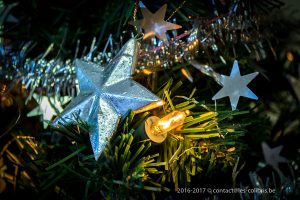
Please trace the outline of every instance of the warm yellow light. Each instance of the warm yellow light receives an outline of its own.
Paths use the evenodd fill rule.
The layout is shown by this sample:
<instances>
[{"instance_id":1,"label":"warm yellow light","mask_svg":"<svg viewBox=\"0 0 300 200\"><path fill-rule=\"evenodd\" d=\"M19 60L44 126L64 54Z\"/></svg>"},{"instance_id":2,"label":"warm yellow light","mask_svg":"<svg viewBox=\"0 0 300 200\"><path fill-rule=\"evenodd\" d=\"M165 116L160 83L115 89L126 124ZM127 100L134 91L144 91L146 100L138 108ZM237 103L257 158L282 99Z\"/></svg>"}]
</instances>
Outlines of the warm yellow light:
<instances>
[{"instance_id":1,"label":"warm yellow light","mask_svg":"<svg viewBox=\"0 0 300 200\"><path fill-rule=\"evenodd\" d=\"M227 148L227 152L232 152L236 150L236 148L234 147L232 147L228 149Z\"/></svg>"},{"instance_id":2,"label":"warm yellow light","mask_svg":"<svg viewBox=\"0 0 300 200\"><path fill-rule=\"evenodd\" d=\"M144 38L142 39L146 40L145 39L153 37L155 34L155 32L153 31L149 31L151 32L148 32L144 34Z\"/></svg>"},{"instance_id":3,"label":"warm yellow light","mask_svg":"<svg viewBox=\"0 0 300 200\"><path fill-rule=\"evenodd\" d=\"M181 72L185 77L189 79L190 77L189 73L185 68L181 68Z\"/></svg>"},{"instance_id":4,"label":"warm yellow light","mask_svg":"<svg viewBox=\"0 0 300 200\"><path fill-rule=\"evenodd\" d=\"M186 118L182 115L184 114L180 114L176 116L175 116L170 119L164 120L160 120L158 124L156 125L159 126L163 129L165 130L170 128L171 126L171 122L173 125L174 121L175 123L179 121L181 121L181 119Z\"/></svg>"},{"instance_id":5,"label":"warm yellow light","mask_svg":"<svg viewBox=\"0 0 300 200\"><path fill-rule=\"evenodd\" d=\"M157 66L161 65L161 63L159 59L156 60L156 64Z\"/></svg>"},{"instance_id":6,"label":"warm yellow light","mask_svg":"<svg viewBox=\"0 0 300 200\"><path fill-rule=\"evenodd\" d=\"M155 135L156 134L163 134L169 132L169 131L174 129L183 124L185 119L189 113L189 111L175 111L171 113L160 119L155 123L153 125L151 128Z\"/></svg>"},{"instance_id":7,"label":"warm yellow light","mask_svg":"<svg viewBox=\"0 0 300 200\"><path fill-rule=\"evenodd\" d=\"M292 62L294 59L294 57L292 53L291 52L287 52L287 57L288 61Z\"/></svg>"},{"instance_id":8,"label":"warm yellow light","mask_svg":"<svg viewBox=\"0 0 300 200\"><path fill-rule=\"evenodd\" d=\"M157 143L161 143L166 139L167 135L168 132L180 126L184 123L185 118L189 115L189 111L187 110L185 111L175 111L171 113L170 113L162 118L161 119L155 116L152 116L148 118L145 122L145 130L146 134L150 140Z\"/></svg>"},{"instance_id":9,"label":"warm yellow light","mask_svg":"<svg viewBox=\"0 0 300 200\"><path fill-rule=\"evenodd\" d=\"M148 69L144 69L143 72L145 75L148 75L152 73L152 71Z\"/></svg>"},{"instance_id":10,"label":"warm yellow light","mask_svg":"<svg viewBox=\"0 0 300 200\"><path fill-rule=\"evenodd\" d=\"M157 101L150 104L146 106L134 111L134 113L138 114L137 113L145 112L149 110L151 110L158 107L162 106L164 103L164 101L162 100L158 101Z\"/></svg>"}]
</instances>

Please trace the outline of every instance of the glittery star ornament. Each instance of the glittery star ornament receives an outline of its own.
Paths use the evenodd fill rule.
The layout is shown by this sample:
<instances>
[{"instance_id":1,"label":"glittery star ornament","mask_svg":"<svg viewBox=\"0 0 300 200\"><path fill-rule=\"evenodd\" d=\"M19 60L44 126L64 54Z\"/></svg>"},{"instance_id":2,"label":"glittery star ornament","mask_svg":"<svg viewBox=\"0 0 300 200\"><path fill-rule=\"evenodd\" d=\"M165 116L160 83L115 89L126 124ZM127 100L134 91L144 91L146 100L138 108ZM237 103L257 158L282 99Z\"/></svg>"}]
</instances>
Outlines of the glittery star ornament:
<instances>
[{"instance_id":1,"label":"glittery star ornament","mask_svg":"<svg viewBox=\"0 0 300 200\"><path fill-rule=\"evenodd\" d=\"M134 26L138 26L144 29L144 39L150 38L155 36L161 40L168 44L166 33L167 30L172 30L182 28L180 27L182 26L165 21L164 22L165 12L166 14L167 5L165 4L157 11L154 14L149 11L146 7L141 9L142 14L144 18L140 20L135 21L131 21L128 23Z\"/></svg>"},{"instance_id":2,"label":"glittery star ornament","mask_svg":"<svg viewBox=\"0 0 300 200\"><path fill-rule=\"evenodd\" d=\"M162 101L147 89L131 79L137 57L137 43L135 39L130 39L122 48L116 57L112 59L110 63L106 66L100 66L93 63L81 60L76 60L77 76L79 82L80 92L67 107L59 118L54 121L54 124L58 125L61 123L69 122L74 119L74 114L79 116L83 120L87 122L90 126L90 140L95 158L97 161L116 129L120 119L132 110L139 111L145 111L162 105Z\"/></svg>"},{"instance_id":3,"label":"glittery star ornament","mask_svg":"<svg viewBox=\"0 0 300 200\"><path fill-rule=\"evenodd\" d=\"M43 96L37 94L33 94L34 99L36 100L39 105L27 114L27 117L32 117L41 115L42 116L43 126L46 129L49 123L54 116L56 116L63 111L62 105L64 105L71 100L71 97L66 96L64 97L59 97L59 98L56 96L53 97Z\"/></svg>"},{"instance_id":4,"label":"glittery star ornament","mask_svg":"<svg viewBox=\"0 0 300 200\"><path fill-rule=\"evenodd\" d=\"M242 76L240 74L239 65L238 67L238 63L235 59L233 66L230 76L221 75L220 78L220 83L224 87L211 99L214 100L219 99L224 97L229 96L231 104L232 110L236 110L237 106L240 96L243 96L252 99L258 99L258 98L247 86L248 83L255 78L258 74L258 72L256 72Z\"/></svg>"}]
</instances>

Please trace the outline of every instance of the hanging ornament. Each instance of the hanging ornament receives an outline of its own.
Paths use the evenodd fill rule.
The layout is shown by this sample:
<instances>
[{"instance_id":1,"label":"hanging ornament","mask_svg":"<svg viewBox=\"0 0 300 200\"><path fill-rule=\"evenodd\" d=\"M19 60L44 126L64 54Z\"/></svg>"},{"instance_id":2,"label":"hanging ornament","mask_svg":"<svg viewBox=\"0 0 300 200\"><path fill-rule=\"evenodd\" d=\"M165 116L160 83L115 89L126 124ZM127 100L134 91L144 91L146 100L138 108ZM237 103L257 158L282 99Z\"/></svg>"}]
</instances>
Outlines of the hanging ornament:
<instances>
[{"instance_id":1,"label":"hanging ornament","mask_svg":"<svg viewBox=\"0 0 300 200\"><path fill-rule=\"evenodd\" d=\"M258 72L256 72L249 74L241 76L238 64L238 61L235 60L231 72L230 76L221 75L220 78L220 84L224 87L211 99L214 100L219 99L224 97L229 96L231 104L232 110L236 110L237 106L240 96L243 96L248 98L257 100L258 98L247 86L248 83L255 78L258 74Z\"/></svg>"},{"instance_id":2,"label":"hanging ornament","mask_svg":"<svg viewBox=\"0 0 300 200\"><path fill-rule=\"evenodd\" d=\"M281 171L279 167L279 163L287 163L288 161L287 159L281 156L280 157L280 153L283 147L282 145L278 146L274 148L270 148L267 143L264 142L260 145L262 145L262 149L265 160L265 162L269 165L275 170L276 170L280 177L281 181L285 180L285 177Z\"/></svg>"},{"instance_id":3,"label":"hanging ornament","mask_svg":"<svg viewBox=\"0 0 300 200\"><path fill-rule=\"evenodd\" d=\"M287 161L287 159L281 156L280 157L280 153L283 147L282 145L278 146L274 148L270 148L267 143L263 142L262 145L263 154L265 159L266 163L273 167L275 170L279 169L278 163L286 163Z\"/></svg>"},{"instance_id":4,"label":"hanging ornament","mask_svg":"<svg viewBox=\"0 0 300 200\"><path fill-rule=\"evenodd\" d=\"M76 60L77 76L79 82L80 92L78 96L70 103L58 119L54 120L54 124L59 125L59 124L68 122L74 119L74 114L77 114L82 120L87 121L90 126L90 140L96 161L100 156L109 140L115 131L122 116L123 118L130 110L134 110L137 112L141 112L155 108L163 104L161 100L147 89L131 79L136 61L138 48L135 39L131 39L125 44L116 57L112 59L110 63L105 67L97 65L93 63L81 60Z\"/></svg>"},{"instance_id":5,"label":"hanging ornament","mask_svg":"<svg viewBox=\"0 0 300 200\"><path fill-rule=\"evenodd\" d=\"M52 97L44 96L39 95L34 93L33 96L36 101L39 105L27 114L27 117L32 117L42 115L43 127L46 129L53 116L56 116L63 111L62 105L64 105L71 100L71 99L72 98L67 96L58 98L57 96Z\"/></svg>"},{"instance_id":6,"label":"hanging ornament","mask_svg":"<svg viewBox=\"0 0 300 200\"><path fill-rule=\"evenodd\" d=\"M167 41L166 31L168 30L172 30L182 28L180 27L182 26L165 21L164 22L165 13L166 15L167 4L165 4L157 11L154 14L149 11L146 7L140 9L144 18L140 20L136 21L131 21L128 23L134 26L138 26L144 29L144 39L150 38L155 36L164 42L168 45L168 39Z\"/></svg>"}]
</instances>

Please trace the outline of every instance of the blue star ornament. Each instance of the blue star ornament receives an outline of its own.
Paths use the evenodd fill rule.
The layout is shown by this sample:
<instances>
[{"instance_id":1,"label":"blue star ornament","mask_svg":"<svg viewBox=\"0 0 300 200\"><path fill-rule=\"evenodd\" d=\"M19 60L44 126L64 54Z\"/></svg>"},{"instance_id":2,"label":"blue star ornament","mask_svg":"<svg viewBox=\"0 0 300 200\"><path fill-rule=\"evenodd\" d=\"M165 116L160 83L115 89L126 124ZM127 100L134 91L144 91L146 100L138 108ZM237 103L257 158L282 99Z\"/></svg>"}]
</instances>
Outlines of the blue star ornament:
<instances>
[{"instance_id":1,"label":"blue star ornament","mask_svg":"<svg viewBox=\"0 0 300 200\"><path fill-rule=\"evenodd\" d=\"M231 104L232 110L236 110L237 106L240 96L246 97L248 98L257 100L258 98L247 86L247 84L253 80L258 74L258 72L256 72L242 76L241 76L238 64L238 61L235 60L233 66L230 76L221 75L220 78L220 83L221 83L223 87L212 99L213 100L219 99L224 97L229 96Z\"/></svg>"},{"instance_id":2,"label":"blue star ornament","mask_svg":"<svg viewBox=\"0 0 300 200\"><path fill-rule=\"evenodd\" d=\"M120 119L132 110L139 112L145 111L162 105L162 101L147 89L131 79L134 69L138 49L136 39L132 39L127 42L114 59L106 66L100 66L93 63L81 60L76 60L77 76L79 83L80 93L67 107L58 119L54 121L54 125L59 125L62 123L67 123L74 120L74 114L77 114L82 120L87 121L90 126L90 139L95 158L97 161L109 140L117 128Z\"/></svg>"}]
</instances>

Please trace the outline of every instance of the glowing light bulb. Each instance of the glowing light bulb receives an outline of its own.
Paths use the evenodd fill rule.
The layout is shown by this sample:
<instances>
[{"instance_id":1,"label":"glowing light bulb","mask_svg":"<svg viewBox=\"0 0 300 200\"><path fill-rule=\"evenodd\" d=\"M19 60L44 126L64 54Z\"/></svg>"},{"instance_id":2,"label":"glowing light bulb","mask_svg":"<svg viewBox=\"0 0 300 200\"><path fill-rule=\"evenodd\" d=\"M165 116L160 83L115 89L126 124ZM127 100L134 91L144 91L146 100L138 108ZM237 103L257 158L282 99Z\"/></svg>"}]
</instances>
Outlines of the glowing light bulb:
<instances>
[{"instance_id":1,"label":"glowing light bulb","mask_svg":"<svg viewBox=\"0 0 300 200\"><path fill-rule=\"evenodd\" d=\"M170 113L162 118L161 119L155 116L152 116L148 118L145 122L145 131L148 137L149 138L153 141L157 143L161 143L162 142L166 139L167 135L168 132L175 129L183 124L185 119L190 113L187 109L186 111L175 111L171 113Z\"/></svg>"},{"instance_id":2,"label":"glowing light bulb","mask_svg":"<svg viewBox=\"0 0 300 200\"><path fill-rule=\"evenodd\" d=\"M287 58L287 60L291 62L294 60L294 56L291 52L287 52L287 56L286 54Z\"/></svg>"},{"instance_id":3,"label":"glowing light bulb","mask_svg":"<svg viewBox=\"0 0 300 200\"><path fill-rule=\"evenodd\" d=\"M143 72L145 75L148 75L152 73L153 72L149 69L144 69Z\"/></svg>"},{"instance_id":4,"label":"glowing light bulb","mask_svg":"<svg viewBox=\"0 0 300 200\"><path fill-rule=\"evenodd\" d=\"M161 65L161 63L159 59L156 60L156 64L157 66Z\"/></svg>"},{"instance_id":5,"label":"glowing light bulb","mask_svg":"<svg viewBox=\"0 0 300 200\"><path fill-rule=\"evenodd\" d=\"M153 124L152 128L156 135L157 134L163 134L169 132L169 131L174 129L183 124L185 119L189 113L189 111L183 112L185 111L175 111L167 115L159 120L154 124Z\"/></svg>"}]
</instances>

